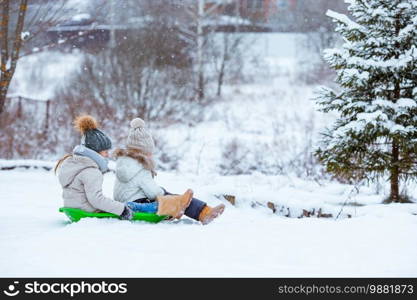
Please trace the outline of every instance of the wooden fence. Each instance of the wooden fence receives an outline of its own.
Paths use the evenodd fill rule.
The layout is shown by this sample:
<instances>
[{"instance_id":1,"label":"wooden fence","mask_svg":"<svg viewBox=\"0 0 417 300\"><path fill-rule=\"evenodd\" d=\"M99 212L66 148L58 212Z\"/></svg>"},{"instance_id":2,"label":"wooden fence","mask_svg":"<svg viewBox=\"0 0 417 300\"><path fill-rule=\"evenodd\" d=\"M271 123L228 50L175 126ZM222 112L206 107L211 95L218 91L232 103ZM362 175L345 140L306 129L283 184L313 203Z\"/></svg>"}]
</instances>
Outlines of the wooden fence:
<instances>
[{"instance_id":1,"label":"wooden fence","mask_svg":"<svg viewBox=\"0 0 417 300\"><path fill-rule=\"evenodd\" d=\"M50 117L51 111L51 105L52 101L48 99L47 100L37 99L20 96L7 96L6 110L13 115L14 114L17 119L21 119L27 117L29 113L31 115L35 114L40 121L44 123L45 133L49 130Z\"/></svg>"}]
</instances>

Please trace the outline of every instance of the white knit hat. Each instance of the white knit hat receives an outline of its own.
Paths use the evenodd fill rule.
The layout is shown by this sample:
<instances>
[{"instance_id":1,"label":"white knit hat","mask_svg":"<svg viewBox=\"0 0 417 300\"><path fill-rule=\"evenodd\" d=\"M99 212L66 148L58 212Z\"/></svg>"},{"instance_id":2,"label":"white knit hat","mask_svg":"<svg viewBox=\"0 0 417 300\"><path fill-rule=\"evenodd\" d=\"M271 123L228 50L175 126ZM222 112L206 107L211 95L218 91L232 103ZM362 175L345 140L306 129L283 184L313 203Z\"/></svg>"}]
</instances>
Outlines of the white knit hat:
<instances>
[{"instance_id":1,"label":"white knit hat","mask_svg":"<svg viewBox=\"0 0 417 300\"><path fill-rule=\"evenodd\" d=\"M130 128L127 140L126 146L129 148L138 149L146 153L152 154L154 150L155 145L153 139L151 135L145 128L145 122L140 118L134 118L130 123Z\"/></svg>"}]
</instances>

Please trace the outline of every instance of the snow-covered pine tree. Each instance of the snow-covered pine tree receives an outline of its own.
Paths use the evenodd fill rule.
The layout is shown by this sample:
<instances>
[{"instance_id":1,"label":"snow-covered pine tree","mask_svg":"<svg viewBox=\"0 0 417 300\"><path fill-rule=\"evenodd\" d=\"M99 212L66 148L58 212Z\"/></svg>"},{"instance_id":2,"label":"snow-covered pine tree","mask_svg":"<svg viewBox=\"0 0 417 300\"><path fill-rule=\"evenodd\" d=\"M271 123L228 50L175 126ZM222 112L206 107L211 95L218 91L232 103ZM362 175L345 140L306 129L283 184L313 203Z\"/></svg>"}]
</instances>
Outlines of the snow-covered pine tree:
<instances>
[{"instance_id":1,"label":"snow-covered pine tree","mask_svg":"<svg viewBox=\"0 0 417 300\"><path fill-rule=\"evenodd\" d=\"M353 18L331 11L326 12L337 24L336 30L344 37L344 46L340 49L326 50L324 54L326 60L337 72L337 82L341 88L339 93L324 87L316 98L322 112L337 111L338 118L333 126L324 132L322 141L316 154L329 172L351 180L367 179L374 180L380 176L388 176L391 188L389 202L404 202L406 197L400 196L399 187L400 180L406 178L416 178L417 172L417 0L345 0L349 5L349 11Z\"/></svg>"}]
</instances>

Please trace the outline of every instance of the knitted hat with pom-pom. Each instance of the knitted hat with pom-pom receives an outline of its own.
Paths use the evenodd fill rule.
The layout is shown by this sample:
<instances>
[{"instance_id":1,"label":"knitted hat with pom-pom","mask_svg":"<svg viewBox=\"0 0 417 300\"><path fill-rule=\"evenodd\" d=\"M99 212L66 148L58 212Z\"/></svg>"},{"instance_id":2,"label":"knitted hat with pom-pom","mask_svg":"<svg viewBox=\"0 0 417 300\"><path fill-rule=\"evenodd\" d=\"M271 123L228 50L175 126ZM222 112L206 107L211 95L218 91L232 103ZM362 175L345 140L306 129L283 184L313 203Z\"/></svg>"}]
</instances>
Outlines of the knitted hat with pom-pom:
<instances>
[{"instance_id":1,"label":"knitted hat with pom-pom","mask_svg":"<svg viewBox=\"0 0 417 300\"><path fill-rule=\"evenodd\" d=\"M130 128L127 140L126 147L140 150L143 152L148 154L152 154L154 150L155 145L152 137L150 133L146 130L145 126L145 122L139 118L134 118L130 123Z\"/></svg>"},{"instance_id":2,"label":"knitted hat with pom-pom","mask_svg":"<svg viewBox=\"0 0 417 300\"><path fill-rule=\"evenodd\" d=\"M102 151L111 149L112 145L110 138L104 133L98 129L98 124L96 120L92 116L88 115L83 115L77 117L74 121L74 127L80 132L82 136L81 140L81 144L97 152L101 152Z\"/></svg>"}]
</instances>

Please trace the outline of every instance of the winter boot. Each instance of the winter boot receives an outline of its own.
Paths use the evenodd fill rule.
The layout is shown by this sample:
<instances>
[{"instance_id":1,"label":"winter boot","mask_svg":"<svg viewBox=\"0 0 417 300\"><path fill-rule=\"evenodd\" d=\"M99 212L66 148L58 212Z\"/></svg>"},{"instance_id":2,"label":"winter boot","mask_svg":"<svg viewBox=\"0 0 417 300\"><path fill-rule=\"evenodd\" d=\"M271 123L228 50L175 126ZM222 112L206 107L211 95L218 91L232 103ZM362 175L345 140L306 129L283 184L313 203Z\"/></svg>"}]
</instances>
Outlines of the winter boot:
<instances>
[{"instance_id":1,"label":"winter boot","mask_svg":"<svg viewBox=\"0 0 417 300\"><path fill-rule=\"evenodd\" d=\"M199 221L202 222L203 225L205 225L209 223L214 219L223 213L225 206L224 204L221 204L213 208L207 205L203 208L199 215Z\"/></svg>"},{"instance_id":2,"label":"winter boot","mask_svg":"<svg viewBox=\"0 0 417 300\"><path fill-rule=\"evenodd\" d=\"M156 198L158 202L158 209L157 214L162 215L169 216L177 219L181 218L185 211L188 206L189 206L193 196L193 190L189 189L182 195L171 195L159 196Z\"/></svg>"}]
</instances>

